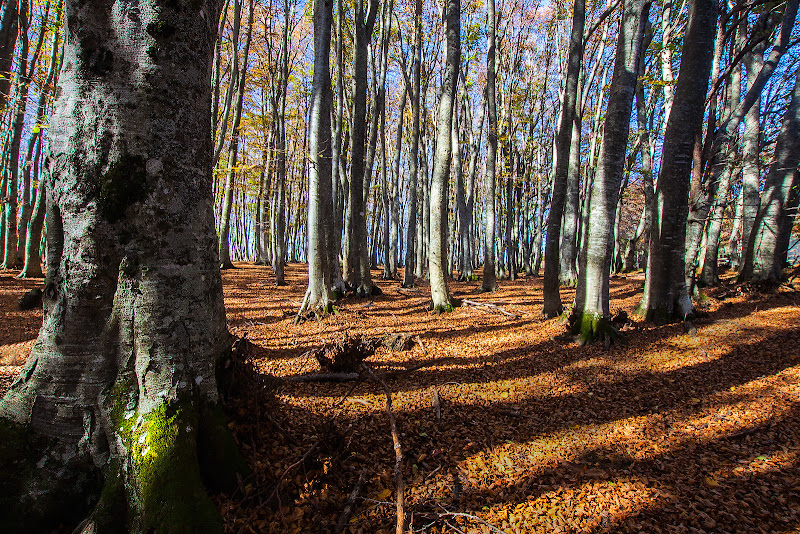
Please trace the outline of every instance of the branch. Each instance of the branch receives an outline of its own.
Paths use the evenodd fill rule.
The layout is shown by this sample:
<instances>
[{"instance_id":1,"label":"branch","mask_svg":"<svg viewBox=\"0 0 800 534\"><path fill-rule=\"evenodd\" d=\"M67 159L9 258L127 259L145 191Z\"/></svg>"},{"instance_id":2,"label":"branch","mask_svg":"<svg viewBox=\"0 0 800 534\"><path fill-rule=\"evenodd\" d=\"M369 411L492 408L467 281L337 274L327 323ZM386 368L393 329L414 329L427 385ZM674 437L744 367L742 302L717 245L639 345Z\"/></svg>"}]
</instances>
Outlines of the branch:
<instances>
[{"instance_id":1,"label":"branch","mask_svg":"<svg viewBox=\"0 0 800 534\"><path fill-rule=\"evenodd\" d=\"M488 303L483 303L471 300L463 299L462 303L473 307L480 308L484 308L516 319L520 317L519 315L515 314L504 309L494 304Z\"/></svg>"},{"instance_id":2,"label":"branch","mask_svg":"<svg viewBox=\"0 0 800 534\"><path fill-rule=\"evenodd\" d=\"M588 41L588 40L592 35L599 27L602 23L620 4L622 0L614 0L614 2L605 9L600 15L597 19L584 33L584 43Z\"/></svg>"},{"instance_id":3,"label":"branch","mask_svg":"<svg viewBox=\"0 0 800 534\"><path fill-rule=\"evenodd\" d=\"M372 369L366 363L362 363L363 369L369 374L371 378L377 382L383 387L387 400L386 410L389 420L395 456L395 461L394 474L396 490L396 534L404 534L405 530L404 495L404 482L402 476L402 466L403 458L401 445L395 417L392 410L392 403L391 392L385 382L376 375Z\"/></svg>"},{"instance_id":4,"label":"branch","mask_svg":"<svg viewBox=\"0 0 800 534\"><path fill-rule=\"evenodd\" d=\"M354 505L357 498L361 491L366 480L367 469L366 467L362 469L357 482L347 499L343 510L336 524L335 531L338 534L343 532L352 514Z\"/></svg>"}]
</instances>

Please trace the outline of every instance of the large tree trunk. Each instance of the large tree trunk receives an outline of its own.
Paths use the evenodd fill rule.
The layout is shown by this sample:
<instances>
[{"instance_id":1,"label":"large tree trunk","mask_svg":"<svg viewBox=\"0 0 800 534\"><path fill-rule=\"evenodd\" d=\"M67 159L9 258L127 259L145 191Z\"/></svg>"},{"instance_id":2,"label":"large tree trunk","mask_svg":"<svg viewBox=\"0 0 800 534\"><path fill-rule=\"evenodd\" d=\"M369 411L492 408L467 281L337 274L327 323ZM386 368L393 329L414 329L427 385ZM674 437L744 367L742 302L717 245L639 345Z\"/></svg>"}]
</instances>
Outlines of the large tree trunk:
<instances>
[{"instance_id":1,"label":"large tree trunk","mask_svg":"<svg viewBox=\"0 0 800 534\"><path fill-rule=\"evenodd\" d=\"M367 71L368 63L368 49L378 10L378 1L370 0L365 10L364 0L358 0L355 5L353 67L354 75L353 110L351 129L351 158L348 211L346 226L349 242L349 247L345 260L344 275L345 281L351 285L358 296L370 296L376 288L371 279L369 268L369 253L367 239L364 187L365 175Z\"/></svg>"},{"instance_id":2,"label":"large tree trunk","mask_svg":"<svg viewBox=\"0 0 800 534\"><path fill-rule=\"evenodd\" d=\"M790 105L785 114L780 132L777 140L772 164L766 179L759 210L749 241L745 264L740 275L740 280L780 280L783 276L782 271L786 259L792 227L800 198L800 171L798 167L800 163L800 71L798 71L791 97Z\"/></svg>"},{"instance_id":3,"label":"large tree trunk","mask_svg":"<svg viewBox=\"0 0 800 534\"><path fill-rule=\"evenodd\" d=\"M457 92L458 77L461 58L460 33L460 0L448 0L445 7L446 39L446 60L438 109L436 143L430 191L430 240L428 268L431 289L432 309L439 312L451 310L457 303L450 295L446 278L447 254L448 195L448 187L452 150L451 129L453 125L453 116Z\"/></svg>"},{"instance_id":4,"label":"large tree trunk","mask_svg":"<svg viewBox=\"0 0 800 534\"><path fill-rule=\"evenodd\" d=\"M702 124L714 46L717 10L714 0L696 0L691 4L690 15L681 55L682 59L672 107L667 124L662 152L662 165L655 192L655 210L650 239L644 297L640 308L647 319L664 322L674 317L686 318L693 310L684 275L684 256L689 187L695 137Z\"/></svg>"},{"instance_id":5,"label":"large tree trunk","mask_svg":"<svg viewBox=\"0 0 800 534\"><path fill-rule=\"evenodd\" d=\"M572 26L564 92L561 109L561 115L556 146L555 166L549 215L548 215L544 262L545 268L543 291L544 305L542 313L546 317L555 317L563 312L559 288L561 227L566 195L572 129L576 110L578 81L583 53L583 37L585 21L585 0L575 0L574 5Z\"/></svg>"},{"instance_id":6,"label":"large tree trunk","mask_svg":"<svg viewBox=\"0 0 800 534\"><path fill-rule=\"evenodd\" d=\"M59 523L73 526L89 512L84 532L130 531L135 532L222 532L222 524L202 484L236 485L233 467L244 469L219 408L214 363L229 350L214 230L211 191L210 86L212 53L219 7L218 1L183 2L148 0L137 15L113 8L114 2L67 0L64 65L55 112L51 120L48 165L48 268L45 289L43 327L22 373L0 403L0 524L5 531L45 531Z\"/></svg>"},{"instance_id":7,"label":"large tree trunk","mask_svg":"<svg viewBox=\"0 0 800 534\"><path fill-rule=\"evenodd\" d=\"M605 126L598 168L589 196L587 233L585 237L585 248L580 257L581 268L577 287L574 314L576 321L575 328L585 342L605 333L610 318L609 295L609 278L614 249L614 232L618 202L625 161L631 113L644 43L644 37L650 6L649 0L627 0L624 4L624 14L620 26L614 69L609 95Z\"/></svg>"},{"instance_id":8,"label":"large tree trunk","mask_svg":"<svg viewBox=\"0 0 800 534\"><path fill-rule=\"evenodd\" d=\"M329 67L332 15L332 0L314 1L314 71L312 87L309 132L309 157L311 163L308 168L309 183L307 248L309 271L309 285L301 313L307 309L318 310L323 314L330 313L333 299L331 282L333 269L338 269L338 265L331 265L329 250L334 240L333 207L331 195L332 173L332 147L330 110L332 98L331 83Z\"/></svg>"}]
</instances>

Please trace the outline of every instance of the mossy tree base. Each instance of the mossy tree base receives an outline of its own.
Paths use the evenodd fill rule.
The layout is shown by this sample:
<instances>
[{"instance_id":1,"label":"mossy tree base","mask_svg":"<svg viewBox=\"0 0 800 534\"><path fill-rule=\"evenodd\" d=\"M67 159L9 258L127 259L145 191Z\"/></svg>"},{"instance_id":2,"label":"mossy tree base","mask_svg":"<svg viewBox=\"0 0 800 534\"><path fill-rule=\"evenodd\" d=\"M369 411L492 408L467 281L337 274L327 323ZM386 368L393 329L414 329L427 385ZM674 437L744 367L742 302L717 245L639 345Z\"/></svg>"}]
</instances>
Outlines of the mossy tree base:
<instances>
[{"instance_id":1,"label":"mossy tree base","mask_svg":"<svg viewBox=\"0 0 800 534\"><path fill-rule=\"evenodd\" d=\"M584 312L584 313L570 317L570 333L576 336L578 343L582 346L597 341L602 341L607 349L614 345L626 344L626 338L618 331L609 318L596 313Z\"/></svg>"},{"instance_id":2,"label":"mossy tree base","mask_svg":"<svg viewBox=\"0 0 800 534\"><path fill-rule=\"evenodd\" d=\"M453 297L449 297L449 302L442 304L435 304L432 299L428 304L428 310L436 314L440 314L453 312L456 308L462 306L462 301L459 299Z\"/></svg>"}]
</instances>

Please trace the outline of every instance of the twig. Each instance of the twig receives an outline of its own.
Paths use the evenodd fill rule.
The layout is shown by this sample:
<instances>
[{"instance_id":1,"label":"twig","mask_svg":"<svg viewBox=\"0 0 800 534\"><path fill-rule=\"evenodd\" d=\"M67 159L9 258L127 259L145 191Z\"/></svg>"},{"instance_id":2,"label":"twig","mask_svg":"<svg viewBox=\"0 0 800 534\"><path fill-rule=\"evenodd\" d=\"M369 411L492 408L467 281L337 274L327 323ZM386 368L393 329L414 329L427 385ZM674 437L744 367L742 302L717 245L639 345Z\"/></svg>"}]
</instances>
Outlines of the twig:
<instances>
[{"instance_id":1,"label":"twig","mask_svg":"<svg viewBox=\"0 0 800 534\"><path fill-rule=\"evenodd\" d=\"M363 369L369 374L371 378L377 382L383 387L387 400L387 404L386 409L389 420L395 456L395 461L394 474L396 490L396 534L404 534L405 528L404 495L404 482L402 476L402 464L403 460L402 449L397 428L396 420L392 410L392 403L391 392L385 382L376 375L372 369L367 364L362 362Z\"/></svg>"},{"instance_id":2,"label":"twig","mask_svg":"<svg viewBox=\"0 0 800 534\"><path fill-rule=\"evenodd\" d=\"M515 318L519 318L519 315L508 311L494 304L488 303L483 303L475 301L464 299L462 303L472 307L483 308L500 313L504 315L509 316Z\"/></svg>"},{"instance_id":3,"label":"twig","mask_svg":"<svg viewBox=\"0 0 800 534\"><path fill-rule=\"evenodd\" d=\"M478 516L466 513L456 512L450 512L445 508L440 505L439 506L444 512L439 514L439 515L468 518L481 523L488 527L492 531L501 534L508 534L507 532L493 525L482 518Z\"/></svg>"},{"instance_id":4,"label":"twig","mask_svg":"<svg viewBox=\"0 0 800 534\"><path fill-rule=\"evenodd\" d=\"M424 356L425 356L429 355L419 335L416 335L414 339L416 340L420 347L422 351Z\"/></svg>"},{"instance_id":5,"label":"twig","mask_svg":"<svg viewBox=\"0 0 800 534\"><path fill-rule=\"evenodd\" d=\"M352 514L354 505L357 498L361 491L366 480L367 469L366 467L362 469L357 482L347 499L343 510L339 517L334 531L338 534L344 531L344 529Z\"/></svg>"}]
</instances>

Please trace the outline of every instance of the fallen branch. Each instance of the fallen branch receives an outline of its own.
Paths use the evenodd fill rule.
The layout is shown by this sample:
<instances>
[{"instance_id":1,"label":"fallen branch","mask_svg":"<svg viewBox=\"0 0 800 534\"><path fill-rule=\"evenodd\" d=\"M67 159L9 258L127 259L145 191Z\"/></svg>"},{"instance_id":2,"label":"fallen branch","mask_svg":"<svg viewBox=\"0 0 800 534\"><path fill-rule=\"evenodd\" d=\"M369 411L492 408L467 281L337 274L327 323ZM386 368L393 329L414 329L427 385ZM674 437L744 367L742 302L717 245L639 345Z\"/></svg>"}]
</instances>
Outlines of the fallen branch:
<instances>
[{"instance_id":1,"label":"fallen branch","mask_svg":"<svg viewBox=\"0 0 800 534\"><path fill-rule=\"evenodd\" d=\"M302 383L307 382L346 382L356 380L360 377L360 373L319 373L315 374L284 377L283 380ZM376 375L381 379L389 379L394 378L408 374L423 368L435 365L438 362L432 361L418 364L409 368L390 371Z\"/></svg>"},{"instance_id":2,"label":"fallen branch","mask_svg":"<svg viewBox=\"0 0 800 534\"><path fill-rule=\"evenodd\" d=\"M363 468L355 485L348 497L342 512L336 524L335 531L338 534L343 532L352 514L355 502L361 491L366 480L367 468Z\"/></svg>"},{"instance_id":3,"label":"fallen branch","mask_svg":"<svg viewBox=\"0 0 800 534\"><path fill-rule=\"evenodd\" d=\"M486 311L491 311L505 315L516 319L520 317L519 315L508 311L494 304L489 303L485 303L464 299L462 303L475 308L483 309Z\"/></svg>"},{"instance_id":4,"label":"fallen branch","mask_svg":"<svg viewBox=\"0 0 800 534\"><path fill-rule=\"evenodd\" d=\"M383 387L387 400L387 404L386 409L389 420L395 456L394 474L396 490L396 534L405 534L404 490L404 481L402 477L402 466L403 458L401 445L395 417L392 410L392 401L391 392L385 382L375 374L371 367L362 362L362 368L368 373L371 378L377 382Z\"/></svg>"}]
</instances>

